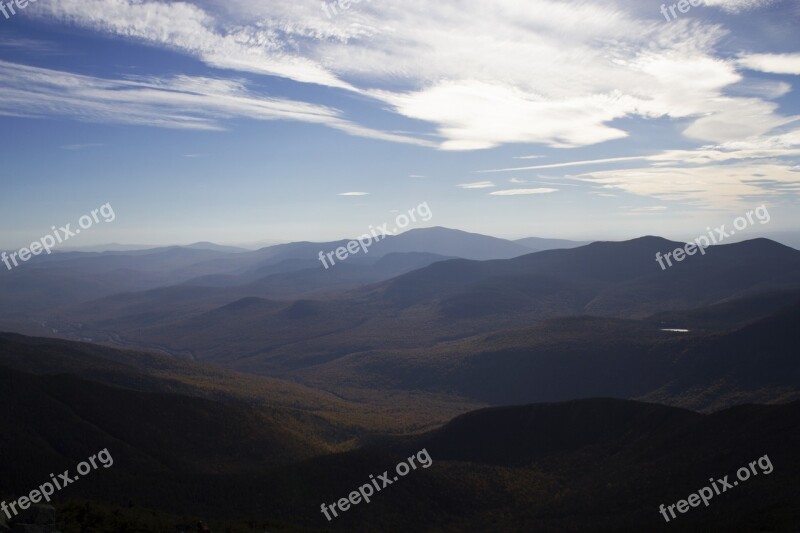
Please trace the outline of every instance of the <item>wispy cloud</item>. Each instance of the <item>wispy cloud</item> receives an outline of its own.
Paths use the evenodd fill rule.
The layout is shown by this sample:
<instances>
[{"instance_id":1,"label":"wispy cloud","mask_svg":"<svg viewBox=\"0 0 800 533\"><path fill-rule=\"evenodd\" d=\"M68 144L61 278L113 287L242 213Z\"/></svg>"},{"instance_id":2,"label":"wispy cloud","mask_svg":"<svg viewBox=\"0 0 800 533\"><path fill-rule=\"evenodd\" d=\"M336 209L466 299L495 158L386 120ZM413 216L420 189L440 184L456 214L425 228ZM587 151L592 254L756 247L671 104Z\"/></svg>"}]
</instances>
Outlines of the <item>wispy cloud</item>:
<instances>
[{"instance_id":1,"label":"wispy cloud","mask_svg":"<svg viewBox=\"0 0 800 533\"><path fill-rule=\"evenodd\" d=\"M234 25L223 31L221 21L200 6L185 2L168 2L132 0L60 0L56 2L40 2L30 8L30 13L53 18L117 36L177 50L199 58L213 67L282 77L300 82L354 90L353 86L341 80L318 62L292 51L289 41L273 28L268 21L254 21L249 25Z\"/></svg>"},{"instance_id":2,"label":"wispy cloud","mask_svg":"<svg viewBox=\"0 0 800 533\"><path fill-rule=\"evenodd\" d=\"M568 183L563 180L572 178L564 178L557 181L552 181L532 180L527 183L532 183L549 185L553 185L561 187L565 186L572 187L580 187L584 183Z\"/></svg>"},{"instance_id":3,"label":"wispy cloud","mask_svg":"<svg viewBox=\"0 0 800 533\"><path fill-rule=\"evenodd\" d=\"M60 146L61 149L68 150L73 150L73 151L105 146L105 144L97 143L87 143L85 144L76 144L66 145Z\"/></svg>"},{"instance_id":4,"label":"wispy cloud","mask_svg":"<svg viewBox=\"0 0 800 533\"><path fill-rule=\"evenodd\" d=\"M796 156L800 154L800 130L795 130L784 133L764 136L756 136L715 145L707 145L691 150L668 150L648 155L574 161L547 165L507 168L477 171L475 173L493 173L548 169L611 164L615 163L633 161L646 161L658 164L675 164L698 165L727 162L750 159L765 159Z\"/></svg>"},{"instance_id":5,"label":"wispy cloud","mask_svg":"<svg viewBox=\"0 0 800 533\"><path fill-rule=\"evenodd\" d=\"M716 165L689 167L672 166L625 169L587 173L577 177L587 181L640 196L654 198L664 201L677 201L700 208L730 208L744 206L748 197L776 197L788 191L800 191L800 176L788 164L750 161L726 165L723 169Z\"/></svg>"},{"instance_id":6,"label":"wispy cloud","mask_svg":"<svg viewBox=\"0 0 800 533\"><path fill-rule=\"evenodd\" d=\"M492 188L496 186L493 182L489 181L480 181L482 182L464 183L457 186L464 189L477 189Z\"/></svg>"},{"instance_id":7,"label":"wispy cloud","mask_svg":"<svg viewBox=\"0 0 800 533\"><path fill-rule=\"evenodd\" d=\"M632 213L652 213L666 211L668 208L665 206L649 206L637 207L625 206L621 206L618 208Z\"/></svg>"},{"instance_id":8,"label":"wispy cloud","mask_svg":"<svg viewBox=\"0 0 800 533\"><path fill-rule=\"evenodd\" d=\"M241 80L186 76L175 76L170 78L132 77L122 80L100 78L17 64L0 60L0 115L36 117L70 117L81 121L116 123L178 129L209 130L221 130L226 128L225 121L233 119L244 119L270 121L279 120L297 121L322 125L342 131L354 136L427 146L433 146L432 142L366 128L342 118L340 111L334 108L287 99L261 96L252 93Z\"/></svg>"},{"instance_id":9,"label":"wispy cloud","mask_svg":"<svg viewBox=\"0 0 800 533\"><path fill-rule=\"evenodd\" d=\"M35 53L38 55L60 55L64 54L63 48L51 42L37 39L21 38L7 36L0 39L0 48L5 48L12 49L16 51L22 51Z\"/></svg>"},{"instance_id":10,"label":"wispy cloud","mask_svg":"<svg viewBox=\"0 0 800 533\"><path fill-rule=\"evenodd\" d=\"M726 58L717 49L729 33L722 26L695 18L664 25L621 3L574 0L496 0L489 10L483 2L456 3L410 0L397 4L362 3L357 11L349 12L347 25L325 18L316 0L259 4L242 0L226 1L224 10L186 3L130 0L63 0L33 4L29 12L99 31L188 54L216 68L281 77L301 83L315 84L371 97L401 116L422 121L435 129L439 139L428 144L446 150L478 150L514 143L533 143L564 148L591 145L629 136L620 119L682 119L688 123L683 135L704 142L723 142L761 134L787 122L775 104L763 100L763 95L730 96L726 91L744 80L741 68L747 64L772 71L796 72L791 58L771 59L778 67L763 66L767 58L745 55L744 64ZM769 0L706 0L730 13L767 6ZM351 122L339 122L333 126L354 135L371 136L375 133ZM408 142L411 136L382 133L381 139ZM430 55L429 50L447 51Z\"/></svg>"},{"instance_id":11,"label":"wispy cloud","mask_svg":"<svg viewBox=\"0 0 800 533\"><path fill-rule=\"evenodd\" d=\"M339 193L338 196L356 196L354 197L362 196L366 196L370 194L371 193L365 192L346 192L342 193Z\"/></svg>"},{"instance_id":12,"label":"wispy cloud","mask_svg":"<svg viewBox=\"0 0 800 533\"><path fill-rule=\"evenodd\" d=\"M591 165L613 163L628 161L647 159L649 156L632 156L628 157L622 157L580 161L568 162L552 164L520 167L476 171L479 173L494 173L518 171L528 170L549 169Z\"/></svg>"},{"instance_id":13,"label":"wispy cloud","mask_svg":"<svg viewBox=\"0 0 800 533\"><path fill-rule=\"evenodd\" d=\"M484 172L499 172L605 165L623 162L640 161L646 164L629 168L616 166L606 170L594 170L569 177L576 179L642 196L647 196L665 200L678 200L705 207L725 208L739 205L749 196L774 196L795 191L800 185L800 178L795 170L797 157L800 157L800 128L773 135L755 136L736 141L703 146L693 150L667 150L649 155L587 160L520 168L498 169ZM526 183L547 183L529 179Z\"/></svg>"},{"instance_id":14,"label":"wispy cloud","mask_svg":"<svg viewBox=\"0 0 800 533\"><path fill-rule=\"evenodd\" d=\"M556 192L558 191L558 189L550 188L534 188L532 189L514 189L495 191L490 193L490 195L495 196L505 196L528 195L546 194Z\"/></svg>"}]
</instances>

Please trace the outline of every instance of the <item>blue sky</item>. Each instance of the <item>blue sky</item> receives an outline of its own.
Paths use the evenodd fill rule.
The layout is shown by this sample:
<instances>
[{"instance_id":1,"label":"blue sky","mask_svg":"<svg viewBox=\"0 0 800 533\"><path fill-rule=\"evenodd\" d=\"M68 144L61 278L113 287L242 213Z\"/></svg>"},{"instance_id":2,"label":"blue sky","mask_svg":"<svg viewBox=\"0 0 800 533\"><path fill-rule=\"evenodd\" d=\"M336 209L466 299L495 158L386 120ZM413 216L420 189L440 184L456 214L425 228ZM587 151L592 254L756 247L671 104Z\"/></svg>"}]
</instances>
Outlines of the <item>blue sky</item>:
<instances>
[{"instance_id":1,"label":"blue sky","mask_svg":"<svg viewBox=\"0 0 800 533\"><path fill-rule=\"evenodd\" d=\"M122 0L37 0L0 23L0 248L18 248L108 202L118 218L81 235L77 247L109 242L163 244L208 240L228 244L297 240L325 240L358 235L425 201L435 214L429 223L511 238L532 236L619 240L646 234L689 239L763 204L770 208L771 223L752 232L798 230L800 178L800 4L793 0L708 0L667 22L657 2L507 0L424 2L363 1L328 18L318 0L174 2Z\"/></svg>"}]
</instances>

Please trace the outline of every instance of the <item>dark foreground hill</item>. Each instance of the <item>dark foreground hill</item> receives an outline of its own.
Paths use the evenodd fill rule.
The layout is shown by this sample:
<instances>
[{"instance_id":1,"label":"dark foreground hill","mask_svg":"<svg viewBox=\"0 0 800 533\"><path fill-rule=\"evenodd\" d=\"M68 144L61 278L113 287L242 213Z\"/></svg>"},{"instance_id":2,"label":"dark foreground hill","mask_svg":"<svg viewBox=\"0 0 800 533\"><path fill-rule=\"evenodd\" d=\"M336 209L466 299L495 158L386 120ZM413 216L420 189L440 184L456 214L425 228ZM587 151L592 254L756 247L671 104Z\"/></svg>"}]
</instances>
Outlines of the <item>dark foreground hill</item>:
<instances>
[{"instance_id":1,"label":"dark foreground hill","mask_svg":"<svg viewBox=\"0 0 800 533\"><path fill-rule=\"evenodd\" d=\"M50 472L61 472L107 447L115 463L82 478L54 496L63 531L171 531L188 516L204 518L218 531L353 531L374 532L441 531L464 532L503 531L703 531L794 531L800 519L800 456L800 403L770 406L740 406L708 416L680 409L628 401L599 399L483 410L462 415L439 429L422 435L380 438L364 447L341 455L315 444L315 435L301 432L302 423L247 403L114 388L69 376L38 376L0 368L0 444L3 450L0 496L10 502L48 480ZM659 513L660 504L672 505L709 484L708 478L734 477L737 469L766 456L772 468L712 499L709 507L694 508L668 525ZM319 506L340 500L388 470L388 483L370 502L356 505L328 523ZM424 449L432 462L395 479L395 465Z\"/></svg>"},{"instance_id":2,"label":"dark foreground hill","mask_svg":"<svg viewBox=\"0 0 800 533\"><path fill-rule=\"evenodd\" d=\"M485 405L440 395L423 395L384 390L356 401L346 399L331 393L289 381L228 371L200 363L151 352L123 350L91 344L55 339L28 337L16 334L0 333L0 367L38 376L61 377L67 376L99 385L144 393L176 394L181 396L229 402L240 402L246 405L267 408L282 419L299 421L300 431L315 435L336 449L349 448L359 436L376 432L396 432L417 431L436 426L456 415Z\"/></svg>"},{"instance_id":3,"label":"dark foreground hill","mask_svg":"<svg viewBox=\"0 0 800 533\"><path fill-rule=\"evenodd\" d=\"M415 442L443 461L511 475L496 485L496 478L486 482L495 486L491 493L517 485L526 475L541 482L542 486L511 489L513 503L499 503L494 513L476 512L475 520L462 520L466 530L477 531L490 525L503 508L504 516L513 517L511 531L795 531L800 522L800 483L796 478L800 459L793 449L800 438L800 402L777 406L742 405L709 416L657 405L615 400L595 399L563 403L487 409L462 416ZM694 508L667 523L659 513L660 504L671 505L710 484L709 478L720 479L727 475L732 485L738 469L767 455L771 464L770 473L757 467L758 474L711 500L710 506Z\"/></svg>"}]
</instances>

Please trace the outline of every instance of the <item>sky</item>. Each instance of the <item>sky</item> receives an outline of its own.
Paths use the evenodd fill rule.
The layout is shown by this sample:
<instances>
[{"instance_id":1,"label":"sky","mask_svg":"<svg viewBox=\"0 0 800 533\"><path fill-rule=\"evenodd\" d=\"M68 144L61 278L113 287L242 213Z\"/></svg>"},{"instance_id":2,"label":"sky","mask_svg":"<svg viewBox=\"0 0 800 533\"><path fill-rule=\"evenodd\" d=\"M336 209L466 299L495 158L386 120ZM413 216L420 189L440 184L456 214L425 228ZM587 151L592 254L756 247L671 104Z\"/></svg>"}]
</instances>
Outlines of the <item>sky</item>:
<instances>
[{"instance_id":1,"label":"sky","mask_svg":"<svg viewBox=\"0 0 800 533\"><path fill-rule=\"evenodd\" d=\"M0 39L0 250L21 247L107 203L114 207L114 222L100 223L71 240L73 246L107 243L174 244L208 241L226 244L336 239L359 235L426 201L433 215L427 226L443 226L508 238L626 239L648 234L688 240L762 205L769 209L770 223L749 228L751 232L800 230L800 2L796 0L707 0L696 6L648 1L445 0L441 1L213 0L193 3L138 0L41 0L9 6L2 0Z\"/></svg>"}]
</instances>

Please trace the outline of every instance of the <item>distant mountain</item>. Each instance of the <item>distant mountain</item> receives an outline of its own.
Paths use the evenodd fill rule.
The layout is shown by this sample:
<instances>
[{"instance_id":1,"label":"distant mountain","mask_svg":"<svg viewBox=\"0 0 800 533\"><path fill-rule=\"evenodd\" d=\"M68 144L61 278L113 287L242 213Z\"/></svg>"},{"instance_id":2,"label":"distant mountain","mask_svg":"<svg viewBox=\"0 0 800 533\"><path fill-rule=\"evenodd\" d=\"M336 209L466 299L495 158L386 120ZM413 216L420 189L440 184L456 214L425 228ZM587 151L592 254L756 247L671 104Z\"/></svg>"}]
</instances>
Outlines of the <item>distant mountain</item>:
<instances>
[{"instance_id":1,"label":"distant mountain","mask_svg":"<svg viewBox=\"0 0 800 533\"><path fill-rule=\"evenodd\" d=\"M590 244L590 241L576 241L561 239L552 239L533 237L518 239L513 242L524 246L533 251L540 251L554 249L568 249L583 246Z\"/></svg>"},{"instance_id":2,"label":"distant mountain","mask_svg":"<svg viewBox=\"0 0 800 533\"><path fill-rule=\"evenodd\" d=\"M456 257L477 260L502 259L514 257L531 252L527 248L507 240L440 227L415 229L396 235L388 235L368 244L366 253L360 249L345 261L335 260L337 266L354 262L373 261L390 254L405 253L420 253L440 257ZM292 260L300 260L317 265L321 264L318 257L320 252L327 253L348 245L350 239L319 243L305 242L298 242L273 246L251 253L256 263L244 277L252 279L255 275L263 274L275 265Z\"/></svg>"},{"instance_id":3,"label":"distant mountain","mask_svg":"<svg viewBox=\"0 0 800 533\"><path fill-rule=\"evenodd\" d=\"M335 252L337 248L348 245L349 239L327 243L310 243L306 242L283 244L252 251L210 243L142 249L127 249L123 246L110 246L119 250L102 252L68 251L36 256L12 271L0 268L0 319L4 313L16 320L21 315L32 315L34 320L46 319L47 311L64 306L75 305L118 293L147 290L177 284L217 287L247 285L274 274L283 274L311 269L323 269L318 257L320 252ZM302 274L318 278L307 287L300 281L286 283L277 281L278 289L252 295L274 297L292 297L305 296L319 291L340 290L380 281L440 259L457 256L447 250L459 250L471 258L488 258L509 257L528 252L525 248L501 239L440 228L415 230L396 236L390 236L344 262L340 262L328 272L339 271L328 276L317 276L316 272ZM417 260L404 262L405 266L390 267L387 259L376 270L358 274L357 268L375 263L385 256L399 253L427 254L428 262ZM355 272L345 283L340 279L345 269Z\"/></svg>"},{"instance_id":4,"label":"distant mountain","mask_svg":"<svg viewBox=\"0 0 800 533\"><path fill-rule=\"evenodd\" d=\"M800 232L794 231L785 231L781 232L768 233L766 237L776 241L796 249L800 250Z\"/></svg>"},{"instance_id":5,"label":"distant mountain","mask_svg":"<svg viewBox=\"0 0 800 533\"><path fill-rule=\"evenodd\" d=\"M186 245L182 245L183 248L194 249L209 250L221 252L232 253L237 253L248 252L248 249L234 246L219 245L214 243L208 242L198 242L192 244Z\"/></svg>"},{"instance_id":6,"label":"distant mountain","mask_svg":"<svg viewBox=\"0 0 800 533\"><path fill-rule=\"evenodd\" d=\"M376 242L366 253L361 252L325 270L318 258L319 252L334 252L340 247L347 246L348 240L326 243L293 243L274 246L251 252L204 243L183 247L179 246L123 252L88 253L68 252L38 257L13 272L0 272L0 307L0 320L5 315L4 328L17 330L20 319L38 323L54 318L51 310L74 306L122 293L155 290L177 284L204 287L239 287L221 301L217 292L200 289L189 299L200 302L203 294L213 293L213 297L198 305L195 312L202 312L215 303L228 303L242 297L287 298L309 297L336 291L342 291L377 282L454 256L481 259L511 257L529 252L523 247L506 240L442 228L414 230ZM165 301L163 307L150 295L141 296L160 309L151 317L167 319L165 310L183 302ZM165 291L173 296L178 291Z\"/></svg>"},{"instance_id":7,"label":"distant mountain","mask_svg":"<svg viewBox=\"0 0 800 533\"><path fill-rule=\"evenodd\" d=\"M208 250L171 247L159 249L122 252L88 253L66 252L39 256L11 271L0 269L0 316L7 315L17 319L22 315L39 315L61 306L71 305L126 291L146 290L155 287L176 284L195 277L225 269L216 262L241 255Z\"/></svg>"},{"instance_id":8,"label":"distant mountain","mask_svg":"<svg viewBox=\"0 0 800 533\"><path fill-rule=\"evenodd\" d=\"M91 323L92 327L124 333L129 328L153 327L189 318L245 298L277 299L294 300L300 298L320 297L372 283L376 283L421 267L450 258L424 253L393 253L368 260L356 259L326 270L315 260L287 260L259 271L265 275L241 286L242 277L220 275L197 278L184 284L148 290L115 294L70 307L61 313L54 313L44 322L52 324L64 336L79 340L87 338L110 340L107 336L74 330L75 323ZM31 334L44 334L54 328L37 325L22 331ZM73 327L63 325L65 317Z\"/></svg>"},{"instance_id":9,"label":"distant mountain","mask_svg":"<svg viewBox=\"0 0 800 533\"><path fill-rule=\"evenodd\" d=\"M381 255L399 252L418 252L476 260L505 259L519 256L531 252L528 248L514 242L498 238L441 227L414 229L398 235L389 237L377 243L374 248L377 253Z\"/></svg>"},{"instance_id":10,"label":"distant mountain","mask_svg":"<svg viewBox=\"0 0 800 533\"><path fill-rule=\"evenodd\" d=\"M386 279L428 266L436 262L453 259L453 257L444 256L437 254L422 252L394 252L385 255L373 264L373 268L376 272L380 272L386 275Z\"/></svg>"},{"instance_id":11,"label":"distant mountain","mask_svg":"<svg viewBox=\"0 0 800 533\"><path fill-rule=\"evenodd\" d=\"M504 261L471 262L453 261L438 263L399 277L386 283L383 290L385 296L402 306L439 299L444 310L451 309L455 316L478 316L505 311L518 313L528 305L541 306L542 301L552 301L554 312L586 312L603 315L636 317L670 309L683 309L694 306L710 305L727 298L769 288L800 288L800 255L798 251L764 239L708 248L705 255L687 256L684 261L666 270L661 269L655 259L657 252L665 253L683 245L655 237L645 237L623 242L598 242L574 249L543 251Z\"/></svg>"},{"instance_id":12,"label":"distant mountain","mask_svg":"<svg viewBox=\"0 0 800 533\"><path fill-rule=\"evenodd\" d=\"M796 231L758 231L757 233L758 237L766 238L793 248L800 250L800 232ZM743 240L753 239L753 236L748 235L748 231L744 231L731 236L727 242L740 242Z\"/></svg>"},{"instance_id":13,"label":"distant mountain","mask_svg":"<svg viewBox=\"0 0 800 533\"><path fill-rule=\"evenodd\" d=\"M654 256L675 249L679 244L652 236L624 242L598 242L580 248L539 252L502 260L472 261L416 252L411 257L378 251L368 256L354 257L327 270L320 265L304 269L314 258L302 259L304 253L320 247L306 242L258 252L252 271L273 272L245 284L217 287L183 286L102 298L104 291L114 290L113 278L102 272L112 264L177 265L185 271L244 257L253 262L251 253L225 254L204 250L170 250L120 259L113 255L96 258L100 266L85 258L73 260L88 270L66 271L83 277L81 285L49 272L44 278L33 275L36 269L12 273L16 278L0 277L0 285L9 280L3 299L17 298L2 326L34 334L50 334L144 348L153 347L180 356L185 354L240 370L278 376L296 372L317 383L333 384L338 371L353 385L370 387L356 372L334 367L344 363L363 372L361 358L378 350L381 355L375 371L406 364L402 351L437 350L441 343L504 331L529 328L544 320L580 315L644 319L654 314L706 307L773 291L800 290L800 251L763 239L714 247L662 271ZM66 301L94 295L96 301L63 309L37 321L36 328L20 329L19 314L31 302ZM492 391L476 391L461 383L458 388L476 399L521 403L538 399L518 395L511 386L499 397ZM259 298L270 303L242 309L229 305L246 298ZM315 298L312 312L297 309L293 300ZM628 390L626 397L649 394L653 389ZM195 264L186 260L192 255L214 255ZM418 235L438 237L443 231L435 229ZM386 280L406 268L414 268L433 263ZM286 254L301 253L290 265ZM753 320L774 311L767 306ZM603 389L585 389L587 394L601 394ZM131 273L127 283L137 282ZM582 336L573 332L580 345ZM664 329L677 326L671 321Z\"/></svg>"},{"instance_id":14,"label":"distant mountain","mask_svg":"<svg viewBox=\"0 0 800 533\"><path fill-rule=\"evenodd\" d=\"M158 248L154 245L127 244L113 243L108 244L104 244L91 246L84 246L76 247L66 246L61 249L65 252L101 253L104 252L123 252L144 250Z\"/></svg>"},{"instance_id":15,"label":"distant mountain","mask_svg":"<svg viewBox=\"0 0 800 533\"><path fill-rule=\"evenodd\" d=\"M542 320L578 315L605 316L615 318L646 318L655 313L702 307L769 291L800 289L800 252L770 241L758 240L709 248L704 256L691 257L663 272L655 260L655 253L674 249L678 244L658 238L644 238L620 243L596 243L575 249L542 251L511 259L478 262L460 259L438 262L374 285L360 288L346 294L330 295L318 303L316 315L305 319L284 313L291 303L252 309L247 313L198 306L197 313L170 321L156 320L144 325L137 317L147 309L109 320L106 314L69 312L58 319L68 324L78 319L84 332L113 331L131 343L156 344L178 352L192 351L199 358L230 364L235 360L238 369L267 373L289 371L369 350L427 349L445 340L454 340L510 329L526 328ZM276 275L272 287L318 287L357 267L356 262L326 271L292 272ZM265 287L254 284L250 290L252 296Z\"/></svg>"},{"instance_id":16,"label":"distant mountain","mask_svg":"<svg viewBox=\"0 0 800 533\"><path fill-rule=\"evenodd\" d=\"M76 247L64 247L56 252L71 252L92 253L115 252L129 252L151 250L156 250L171 247L161 247L153 245L122 244L116 243L108 243L110 244ZM228 253L237 253L249 251L248 249L234 246L219 245L211 242L199 242L187 245L174 245L178 247L190 249L210 250Z\"/></svg>"}]
</instances>

